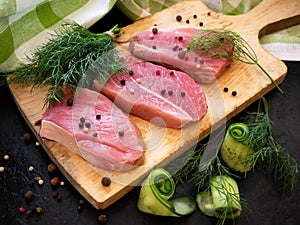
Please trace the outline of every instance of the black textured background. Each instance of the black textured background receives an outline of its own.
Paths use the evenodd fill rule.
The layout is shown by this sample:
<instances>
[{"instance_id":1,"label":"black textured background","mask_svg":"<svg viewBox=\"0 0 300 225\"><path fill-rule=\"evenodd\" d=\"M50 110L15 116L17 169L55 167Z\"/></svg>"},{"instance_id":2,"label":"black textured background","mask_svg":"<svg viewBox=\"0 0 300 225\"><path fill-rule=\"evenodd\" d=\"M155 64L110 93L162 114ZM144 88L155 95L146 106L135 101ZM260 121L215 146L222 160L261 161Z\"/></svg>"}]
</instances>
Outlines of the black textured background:
<instances>
[{"instance_id":1,"label":"black textured background","mask_svg":"<svg viewBox=\"0 0 300 225\"><path fill-rule=\"evenodd\" d=\"M47 166L51 161L43 149L36 146L34 136L29 143L24 143L23 134L31 132L17 108L7 86L0 88L0 166L5 166L5 171L0 174L0 225L7 225L89 225L99 224L98 217L102 213L108 216L107 225L142 225L167 224L188 225L211 225L216 224L217 220L203 215L198 211L187 217L181 218L171 218L149 215L139 212L136 207L140 187L134 189L124 197L111 206L104 210L96 210L87 201L83 206L82 211L78 212L77 208L79 200L83 197L73 188L59 171L52 174L47 172ZM251 212L243 212L242 216L236 220L234 224L247 225L296 225L300 218L300 185L292 192L284 195L279 191L278 186L270 176L259 170L250 172L246 180L238 180L240 191L243 195ZM275 89L265 96L269 104L270 117L273 122L273 133L277 141L286 148L295 159L300 163L300 120L299 116L300 104L299 98L300 86L300 62L285 62L288 67L288 74L281 86L286 93L282 95ZM95 32L106 31L117 23L122 27L131 22L115 8L106 16L90 29ZM177 195L186 194L197 194L192 182L177 186ZM19 213L19 208L22 206L28 209L42 206L43 210L42 214L34 214L30 217ZM50 186L50 179L55 176L65 181L65 186L54 189ZM27 190L32 190L35 196L30 202L26 202L24 196ZM29 184L36 177L41 177L46 182L42 187L35 182L33 186ZM61 202L54 199L52 195L56 190L62 197ZM36 169L30 173L27 168L32 165ZM11 157L7 162L2 157L7 154ZM250 106L247 110L255 110L255 106ZM238 119L240 114L234 119Z\"/></svg>"}]
</instances>

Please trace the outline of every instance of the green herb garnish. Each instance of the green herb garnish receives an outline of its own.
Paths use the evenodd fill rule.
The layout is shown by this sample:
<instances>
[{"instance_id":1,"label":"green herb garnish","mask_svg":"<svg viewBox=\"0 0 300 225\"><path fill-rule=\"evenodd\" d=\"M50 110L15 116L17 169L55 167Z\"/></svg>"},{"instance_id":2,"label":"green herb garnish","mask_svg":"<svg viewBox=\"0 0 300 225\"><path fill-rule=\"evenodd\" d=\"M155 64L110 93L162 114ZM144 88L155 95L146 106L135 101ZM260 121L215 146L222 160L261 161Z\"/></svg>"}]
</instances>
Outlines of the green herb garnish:
<instances>
[{"instance_id":1,"label":"green herb garnish","mask_svg":"<svg viewBox=\"0 0 300 225\"><path fill-rule=\"evenodd\" d=\"M272 133L271 125L271 121L268 114L268 105L266 99L262 98L259 102L257 111L249 113L246 117L242 118L249 128L248 139L248 146L255 152L249 156L245 163L249 164L254 168L258 167L263 169L274 176L275 181L280 183L283 191L287 190L289 187L292 191L295 187L298 179L298 169L299 167L295 159L290 155L288 151L275 140ZM194 181L199 189L203 189L207 185L207 181L212 177L216 175L221 175L238 176L231 172L227 166L223 165L219 155L223 140L222 135L225 132L221 130L219 136L206 143L199 143L193 154L181 169L177 173L173 175L175 181L179 182L189 177L191 181ZM216 152L211 158L212 159L201 162L203 155L205 151ZM210 148L217 148L214 150Z\"/></svg>"},{"instance_id":2,"label":"green herb garnish","mask_svg":"<svg viewBox=\"0 0 300 225\"><path fill-rule=\"evenodd\" d=\"M200 31L200 34L195 34L195 37L191 39L191 41L187 43L187 49L197 52L199 54L204 54L208 53L213 58L222 58L226 59L239 61L248 64L253 64L259 67L263 72L271 81L274 85L280 92L280 93L284 93L282 89L278 85L268 73L259 63L256 53L246 40L236 33L232 31L212 30L206 30L204 29ZM232 51L232 47L235 49Z\"/></svg>"},{"instance_id":3,"label":"green herb garnish","mask_svg":"<svg viewBox=\"0 0 300 225\"><path fill-rule=\"evenodd\" d=\"M65 23L52 39L36 51L32 57L27 57L28 63L21 66L12 74L7 75L8 79L8 83L17 83L21 85L33 85L33 88L45 85L49 85L48 92L44 100L45 106L53 103L62 101L64 92L63 88L64 84L73 93L79 83L85 86L90 85L94 76L101 81L105 81L110 75L119 71L124 67L119 58L113 38L110 34L106 33L94 34L87 29L75 23ZM116 24L109 32L118 37L122 34L120 29Z\"/></svg>"},{"instance_id":4,"label":"green herb garnish","mask_svg":"<svg viewBox=\"0 0 300 225\"><path fill-rule=\"evenodd\" d=\"M259 166L264 169L268 172L273 174L275 180L280 182L282 190L285 191L288 189L292 190L295 188L298 178L298 171L299 167L296 161L289 153L286 148L280 145L274 138L272 133L271 122L268 111L268 105L266 99L262 98L259 104L257 112L249 113L250 117L254 117L254 122L248 124L249 130L249 146L254 149L254 153L249 159L249 163L255 166Z\"/></svg>"}]
</instances>

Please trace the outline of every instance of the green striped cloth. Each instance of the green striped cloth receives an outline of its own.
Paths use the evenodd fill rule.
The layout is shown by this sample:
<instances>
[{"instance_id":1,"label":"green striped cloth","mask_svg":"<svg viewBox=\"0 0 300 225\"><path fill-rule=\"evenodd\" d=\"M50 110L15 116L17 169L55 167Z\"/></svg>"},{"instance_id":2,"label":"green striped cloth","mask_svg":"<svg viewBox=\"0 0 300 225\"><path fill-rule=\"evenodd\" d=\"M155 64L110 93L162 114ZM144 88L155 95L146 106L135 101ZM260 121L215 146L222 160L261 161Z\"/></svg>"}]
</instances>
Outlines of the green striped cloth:
<instances>
[{"instance_id":1,"label":"green striped cloth","mask_svg":"<svg viewBox=\"0 0 300 225\"><path fill-rule=\"evenodd\" d=\"M47 41L54 34L54 30L58 28L64 20L73 20L84 26L89 27L104 16L115 4L117 0L0 0L0 72L12 72L20 62L25 60L26 56L32 54L36 49Z\"/></svg>"},{"instance_id":2,"label":"green striped cloth","mask_svg":"<svg viewBox=\"0 0 300 225\"><path fill-rule=\"evenodd\" d=\"M47 42L56 29L58 29L63 20L73 20L86 27L89 27L99 20L116 4L119 9L133 21L150 15L183 0L0 0L0 72L12 72L19 64L25 60L26 56L30 56L37 48ZM261 42L266 49L278 57L285 60L300 60L300 25L282 31L262 37ZM257 5L262 0L201 0L212 10L226 14L238 14L246 12Z\"/></svg>"}]
</instances>

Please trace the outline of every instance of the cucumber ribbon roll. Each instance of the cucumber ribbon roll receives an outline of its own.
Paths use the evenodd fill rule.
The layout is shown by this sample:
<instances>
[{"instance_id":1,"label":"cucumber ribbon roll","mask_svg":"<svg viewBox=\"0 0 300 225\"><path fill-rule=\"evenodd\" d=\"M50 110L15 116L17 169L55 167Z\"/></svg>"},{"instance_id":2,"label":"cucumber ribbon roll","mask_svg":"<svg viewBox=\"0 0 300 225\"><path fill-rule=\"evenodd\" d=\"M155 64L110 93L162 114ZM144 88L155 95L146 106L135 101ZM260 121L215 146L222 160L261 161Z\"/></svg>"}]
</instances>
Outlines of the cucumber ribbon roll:
<instances>
[{"instance_id":1,"label":"cucumber ribbon roll","mask_svg":"<svg viewBox=\"0 0 300 225\"><path fill-rule=\"evenodd\" d=\"M208 190L199 193L196 197L196 201L199 208L201 212L208 216L214 216L218 218L227 219L233 219L240 216L242 209L240 201L239 189L235 180L228 176L222 175L218 175L220 176L215 176L210 179L210 185Z\"/></svg>"},{"instance_id":2,"label":"cucumber ribbon roll","mask_svg":"<svg viewBox=\"0 0 300 225\"><path fill-rule=\"evenodd\" d=\"M170 200L173 195L175 191L175 185L174 181L168 171L162 168L158 168L151 171L147 178L143 181L140 192L139 199L137 205L138 209L141 211L152 214L162 216L172 216L177 217L187 215L195 211L196 209L196 204L195 199L189 196L185 196L177 198Z\"/></svg>"},{"instance_id":3,"label":"cucumber ribbon roll","mask_svg":"<svg viewBox=\"0 0 300 225\"><path fill-rule=\"evenodd\" d=\"M243 123L234 123L229 126L226 133L221 149L221 155L224 161L229 167L235 171L242 172L246 172L252 169L253 165L249 159L254 152L254 150L248 146L248 142L249 130L247 125Z\"/></svg>"}]
</instances>

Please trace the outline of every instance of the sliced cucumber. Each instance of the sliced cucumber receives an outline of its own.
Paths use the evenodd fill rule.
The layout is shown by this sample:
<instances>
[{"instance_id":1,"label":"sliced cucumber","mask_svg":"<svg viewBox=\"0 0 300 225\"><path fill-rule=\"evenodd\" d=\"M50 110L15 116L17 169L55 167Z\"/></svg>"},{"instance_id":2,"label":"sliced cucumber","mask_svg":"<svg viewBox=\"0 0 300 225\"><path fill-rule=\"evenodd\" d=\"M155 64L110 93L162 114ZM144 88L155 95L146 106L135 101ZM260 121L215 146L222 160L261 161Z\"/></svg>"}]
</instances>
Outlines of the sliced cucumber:
<instances>
[{"instance_id":1,"label":"sliced cucumber","mask_svg":"<svg viewBox=\"0 0 300 225\"><path fill-rule=\"evenodd\" d=\"M173 204L173 205L175 209L175 213L182 216L188 215L196 211L197 207L194 197L188 196L185 196L181 197L175 198L169 201Z\"/></svg>"},{"instance_id":2,"label":"sliced cucumber","mask_svg":"<svg viewBox=\"0 0 300 225\"><path fill-rule=\"evenodd\" d=\"M196 202L198 207L202 213L208 216L215 216L216 214L216 212L213 203L210 191L208 190L206 191L200 192L200 193L196 195Z\"/></svg>"}]
</instances>

